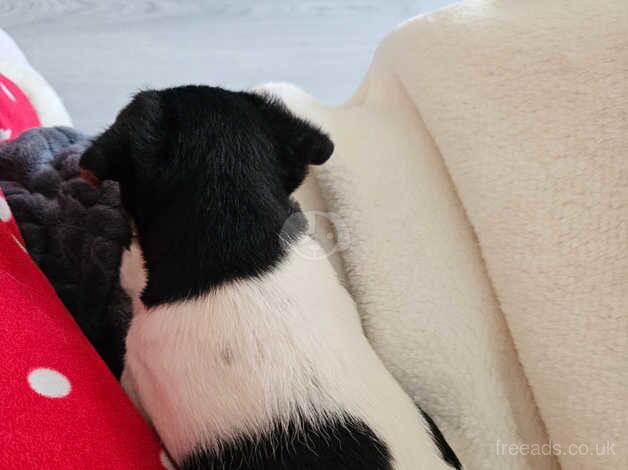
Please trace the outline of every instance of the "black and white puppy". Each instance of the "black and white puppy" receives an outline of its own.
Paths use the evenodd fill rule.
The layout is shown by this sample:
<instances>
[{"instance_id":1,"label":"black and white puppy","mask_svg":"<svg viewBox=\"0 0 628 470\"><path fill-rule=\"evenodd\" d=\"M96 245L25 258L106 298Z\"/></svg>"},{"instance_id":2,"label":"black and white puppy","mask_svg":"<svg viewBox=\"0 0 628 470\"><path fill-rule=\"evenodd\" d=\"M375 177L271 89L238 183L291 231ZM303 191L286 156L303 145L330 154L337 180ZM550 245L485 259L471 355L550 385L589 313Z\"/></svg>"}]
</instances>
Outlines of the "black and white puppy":
<instances>
[{"instance_id":1,"label":"black and white puppy","mask_svg":"<svg viewBox=\"0 0 628 470\"><path fill-rule=\"evenodd\" d=\"M122 279L134 302L134 316L128 335L123 385L141 410L147 415L180 469L302 470L429 470L461 467L430 418L420 412L384 367L363 334L356 308L318 244L306 235L306 221L290 194L303 182L308 166L325 163L334 150L328 137L269 97L202 86L188 86L164 90L140 92L118 116L114 125L96 139L80 160L84 176L96 180L114 179L120 183L123 203L137 230L138 242L123 256ZM300 256L295 243L309 244L308 254L320 249L321 256Z\"/></svg>"}]
</instances>

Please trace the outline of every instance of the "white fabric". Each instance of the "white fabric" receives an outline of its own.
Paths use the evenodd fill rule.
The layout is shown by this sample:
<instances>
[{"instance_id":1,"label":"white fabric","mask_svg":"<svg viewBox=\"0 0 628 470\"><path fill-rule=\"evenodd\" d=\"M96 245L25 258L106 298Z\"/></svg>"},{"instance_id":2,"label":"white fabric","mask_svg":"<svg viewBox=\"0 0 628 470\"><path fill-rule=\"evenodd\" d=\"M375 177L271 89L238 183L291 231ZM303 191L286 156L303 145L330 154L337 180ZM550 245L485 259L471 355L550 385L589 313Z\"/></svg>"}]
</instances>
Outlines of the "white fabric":
<instances>
[{"instance_id":1,"label":"white fabric","mask_svg":"<svg viewBox=\"0 0 628 470\"><path fill-rule=\"evenodd\" d=\"M61 100L54 90L47 82L28 62L26 58L15 42L7 33L0 29L0 72L14 82L28 98L36 111L43 127L54 126L71 126L72 122L68 113Z\"/></svg>"},{"instance_id":2,"label":"white fabric","mask_svg":"<svg viewBox=\"0 0 628 470\"><path fill-rule=\"evenodd\" d=\"M628 7L626 0L516 1L471 1L403 24L381 43L362 87L346 105L330 109L292 86L270 86L296 112L318 123L332 135L338 150L318 174L324 200L350 229L350 242L342 255L352 293L359 303L369 338L402 385L435 417L468 469L552 468L559 461L563 469L619 469L628 462ZM549 437L558 456L516 457L498 444L544 443ZM599 455L608 440L610 455Z\"/></svg>"},{"instance_id":3,"label":"white fabric","mask_svg":"<svg viewBox=\"0 0 628 470\"><path fill-rule=\"evenodd\" d=\"M3 60L10 61L23 65L28 65L28 61L21 50L17 45L13 39L4 31L0 28L0 56Z\"/></svg>"}]
</instances>

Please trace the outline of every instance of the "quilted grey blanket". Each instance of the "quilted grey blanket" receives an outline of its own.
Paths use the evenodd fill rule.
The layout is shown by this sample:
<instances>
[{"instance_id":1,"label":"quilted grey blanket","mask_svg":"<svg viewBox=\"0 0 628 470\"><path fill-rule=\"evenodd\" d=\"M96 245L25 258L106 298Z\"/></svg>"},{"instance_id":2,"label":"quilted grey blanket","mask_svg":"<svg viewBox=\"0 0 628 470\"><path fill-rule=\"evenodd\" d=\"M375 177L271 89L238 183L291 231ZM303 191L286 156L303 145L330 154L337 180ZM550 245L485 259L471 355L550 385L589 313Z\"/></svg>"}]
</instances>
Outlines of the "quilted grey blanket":
<instances>
[{"instance_id":1,"label":"quilted grey blanket","mask_svg":"<svg viewBox=\"0 0 628 470\"><path fill-rule=\"evenodd\" d=\"M130 301L120 287L118 274L122 247L129 242L129 228L120 205L118 186L112 182L106 182L98 188L93 188L79 177L78 161L88 142L86 136L70 128L33 128L0 148L0 186L5 193L26 243L29 253L48 278L64 304L74 317L82 330L115 375L119 377L123 366L124 338L130 316Z\"/></svg>"}]
</instances>

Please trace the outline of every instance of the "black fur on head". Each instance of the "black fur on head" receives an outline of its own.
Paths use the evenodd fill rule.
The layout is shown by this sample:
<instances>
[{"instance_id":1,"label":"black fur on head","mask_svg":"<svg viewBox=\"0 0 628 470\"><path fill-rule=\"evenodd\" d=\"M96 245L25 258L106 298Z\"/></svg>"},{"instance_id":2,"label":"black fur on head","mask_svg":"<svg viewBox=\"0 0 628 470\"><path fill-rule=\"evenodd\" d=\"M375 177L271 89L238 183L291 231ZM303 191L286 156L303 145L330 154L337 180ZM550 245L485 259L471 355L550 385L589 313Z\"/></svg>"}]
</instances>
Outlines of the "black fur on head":
<instances>
[{"instance_id":1,"label":"black fur on head","mask_svg":"<svg viewBox=\"0 0 628 470\"><path fill-rule=\"evenodd\" d=\"M285 254L285 223L290 218L290 227L303 229L305 222L290 194L303 182L310 164L322 164L331 156L334 146L327 136L307 122L294 116L282 103L268 96L204 86L187 86L155 91L144 91L136 95L130 104L120 112L114 124L94 141L81 158L82 174L93 183L109 179L120 182L123 205L136 226L149 280L141 298L149 306L199 295L228 280L259 275L277 264Z\"/></svg>"}]
</instances>

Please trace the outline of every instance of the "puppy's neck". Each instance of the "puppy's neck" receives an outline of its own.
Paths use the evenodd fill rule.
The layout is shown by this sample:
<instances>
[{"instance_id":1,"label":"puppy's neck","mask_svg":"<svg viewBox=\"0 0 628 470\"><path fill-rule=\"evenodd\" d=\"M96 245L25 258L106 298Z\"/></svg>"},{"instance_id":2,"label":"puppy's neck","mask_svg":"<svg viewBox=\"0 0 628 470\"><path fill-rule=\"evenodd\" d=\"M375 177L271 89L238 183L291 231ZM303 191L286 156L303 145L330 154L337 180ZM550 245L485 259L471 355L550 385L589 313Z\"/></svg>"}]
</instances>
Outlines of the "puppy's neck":
<instances>
[{"instance_id":1,"label":"puppy's neck","mask_svg":"<svg viewBox=\"0 0 628 470\"><path fill-rule=\"evenodd\" d=\"M156 227L138 227L138 238L144 259L147 281L140 299L149 308L154 306L196 298L226 283L243 279L262 276L276 267L288 253L290 247L306 232L307 222L297 203L291 200L286 206L281 208L274 207L269 210L259 206L239 207L233 210L205 210L200 216L191 209L173 212L169 218L169 223Z\"/></svg>"}]
</instances>

